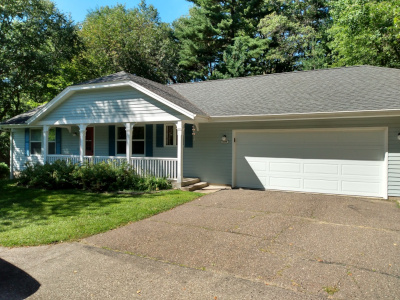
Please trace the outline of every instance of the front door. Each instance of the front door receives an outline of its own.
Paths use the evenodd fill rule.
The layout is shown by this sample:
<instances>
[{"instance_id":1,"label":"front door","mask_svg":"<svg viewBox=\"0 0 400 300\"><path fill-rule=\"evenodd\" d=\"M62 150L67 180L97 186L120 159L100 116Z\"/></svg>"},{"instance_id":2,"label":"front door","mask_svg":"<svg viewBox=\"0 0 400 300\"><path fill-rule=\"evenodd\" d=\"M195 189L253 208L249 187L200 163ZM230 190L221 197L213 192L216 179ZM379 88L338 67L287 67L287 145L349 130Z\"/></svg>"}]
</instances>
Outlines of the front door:
<instances>
[{"instance_id":1,"label":"front door","mask_svg":"<svg viewBox=\"0 0 400 300\"><path fill-rule=\"evenodd\" d=\"M92 127L87 127L86 132L86 150L85 155L88 156L93 156L94 154L94 128Z\"/></svg>"}]
</instances>

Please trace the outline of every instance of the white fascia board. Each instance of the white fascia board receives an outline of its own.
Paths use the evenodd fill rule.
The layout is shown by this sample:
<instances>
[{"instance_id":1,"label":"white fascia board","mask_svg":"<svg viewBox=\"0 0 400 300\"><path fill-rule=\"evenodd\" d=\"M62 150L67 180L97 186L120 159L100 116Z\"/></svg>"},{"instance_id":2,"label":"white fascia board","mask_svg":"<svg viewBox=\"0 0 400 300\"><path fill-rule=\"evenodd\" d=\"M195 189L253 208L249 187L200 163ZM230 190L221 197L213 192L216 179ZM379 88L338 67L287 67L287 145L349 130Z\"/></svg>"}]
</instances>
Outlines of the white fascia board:
<instances>
[{"instance_id":1,"label":"white fascia board","mask_svg":"<svg viewBox=\"0 0 400 300\"><path fill-rule=\"evenodd\" d=\"M326 119L356 118L377 117L395 117L400 116L400 110L395 109L393 110L382 110L360 111L327 112L313 113L289 114L281 114L259 115L248 115L226 116L211 116L209 119L210 122L236 122L259 121L273 121L296 120Z\"/></svg>"},{"instance_id":2,"label":"white fascia board","mask_svg":"<svg viewBox=\"0 0 400 300\"><path fill-rule=\"evenodd\" d=\"M63 119L56 121L38 121L37 124L42 125L51 125L55 126L60 125L66 125L89 124L104 124L127 123L139 123L137 122L146 123L153 123L172 122L181 121L177 118L172 116L169 118L162 118L162 119L155 117L139 118L141 117L123 118L112 118L90 119L91 118L83 119L75 119L69 120Z\"/></svg>"},{"instance_id":3,"label":"white fascia board","mask_svg":"<svg viewBox=\"0 0 400 300\"><path fill-rule=\"evenodd\" d=\"M103 83L93 84L72 86L68 87L59 94L48 103L37 113L30 118L27 122L27 124L31 124L37 120L42 116L56 107L60 103L68 96L72 93L78 91L95 89L117 87L126 86L130 86L175 110L190 118L191 119L195 119L196 115L152 92L138 84L131 81L121 81L123 82Z\"/></svg>"}]
</instances>

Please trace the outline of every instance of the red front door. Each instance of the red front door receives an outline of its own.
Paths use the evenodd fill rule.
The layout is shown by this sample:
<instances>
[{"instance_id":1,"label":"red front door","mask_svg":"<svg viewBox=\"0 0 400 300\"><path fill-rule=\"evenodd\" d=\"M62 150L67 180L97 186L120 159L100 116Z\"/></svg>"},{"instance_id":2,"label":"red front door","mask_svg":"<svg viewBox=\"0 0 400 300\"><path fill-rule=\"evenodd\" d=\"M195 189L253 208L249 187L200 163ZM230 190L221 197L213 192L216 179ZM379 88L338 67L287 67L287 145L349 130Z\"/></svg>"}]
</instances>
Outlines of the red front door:
<instances>
[{"instance_id":1,"label":"red front door","mask_svg":"<svg viewBox=\"0 0 400 300\"><path fill-rule=\"evenodd\" d=\"M85 155L88 156L93 156L94 152L94 128L92 127L87 127L86 132L86 150Z\"/></svg>"}]
</instances>

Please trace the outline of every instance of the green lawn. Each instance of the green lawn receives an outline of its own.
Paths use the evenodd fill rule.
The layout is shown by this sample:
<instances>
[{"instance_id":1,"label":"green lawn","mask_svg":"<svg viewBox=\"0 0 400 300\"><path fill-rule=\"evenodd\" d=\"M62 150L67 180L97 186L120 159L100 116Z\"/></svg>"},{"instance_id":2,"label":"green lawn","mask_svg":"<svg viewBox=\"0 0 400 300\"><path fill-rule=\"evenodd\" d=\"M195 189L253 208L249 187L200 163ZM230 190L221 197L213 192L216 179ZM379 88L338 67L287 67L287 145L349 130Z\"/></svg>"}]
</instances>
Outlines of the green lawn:
<instances>
[{"instance_id":1,"label":"green lawn","mask_svg":"<svg viewBox=\"0 0 400 300\"><path fill-rule=\"evenodd\" d=\"M48 244L79 239L115 228L125 224L143 219L192 200L201 196L202 194L177 190L138 195L116 194L99 194L73 190L52 191L28 189L16 186L16 184L9 181L0 181L0 246L22 246Z\"/></svg>"}]
</instances>

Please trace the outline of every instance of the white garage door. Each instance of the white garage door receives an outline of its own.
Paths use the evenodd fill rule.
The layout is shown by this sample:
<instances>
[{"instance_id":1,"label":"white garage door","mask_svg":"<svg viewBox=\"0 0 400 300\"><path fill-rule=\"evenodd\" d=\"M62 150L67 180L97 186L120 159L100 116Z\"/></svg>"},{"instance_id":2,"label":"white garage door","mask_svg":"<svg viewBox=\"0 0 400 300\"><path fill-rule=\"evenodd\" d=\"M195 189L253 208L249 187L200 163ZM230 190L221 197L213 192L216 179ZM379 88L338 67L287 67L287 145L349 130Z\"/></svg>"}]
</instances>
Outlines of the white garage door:
<instances>
[{"instance_id":1,"label":"white garage door","mask_svg":"<svg viewBox=\"0 0 400 300\"><path fill-rule=\"evenodd\" d=\"M382 197L387 198L387 187L386 178L387 170L385 157L386 147L386 130L381 128L367 130L361 129L297 130L293 131L283 130L267 131L263 130L245 131L234 131L235 142L234 147L234 185L238 187L312 192Z\"/></svg>"}]
</instances>

